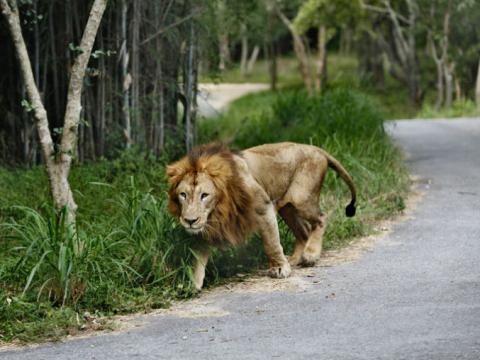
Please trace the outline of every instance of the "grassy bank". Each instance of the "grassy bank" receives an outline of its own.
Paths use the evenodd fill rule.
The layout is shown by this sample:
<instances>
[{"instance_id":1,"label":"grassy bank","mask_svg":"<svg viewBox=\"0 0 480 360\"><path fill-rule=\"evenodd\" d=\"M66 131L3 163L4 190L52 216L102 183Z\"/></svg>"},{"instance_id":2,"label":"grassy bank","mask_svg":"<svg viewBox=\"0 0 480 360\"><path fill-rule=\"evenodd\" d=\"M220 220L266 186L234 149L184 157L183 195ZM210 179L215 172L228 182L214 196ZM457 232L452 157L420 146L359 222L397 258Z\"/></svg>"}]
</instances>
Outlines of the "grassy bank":
<instances>
[{"instance_id":1,"label":"grassy bank","mask_svg":"<svg viewBox=\"0 0 480 360\"><path fill-rule=\"evenodd\" d=\"M190 279L192 254L189 248L196 239L187 235L166 212L164 162L133 150L124 154L117 160L75 166L70 179L79 208L77 229L66 229L63 225L63 215L52 213L46 178L43 169L0 171L0 341L32 341L109 326L101 320L104 316L152 309L167 306L171 300L193 296ZM360 196L357 218L345 219L344 210L348 197L345 185L332 174L327 176L320 207L330 216L325 245L327 249L346 245L355 237L371 233L374 222L403 210L403 200L408 187L408 178L399 153L393 146L383 130L382 115L368 97L356 92L345 90L333 90L320 97L309 98L301 91L285 90L277 94L266 92L245 97L232 104L228 112L219 118L201 121L199 132L202 142L220 138L240 149L262 143L287 140L319 145L339 159L353 176ZM212 286L240 272L244 273L266 265L260 240L255 237L243 247L215 253L207 271L207 286ZM280 223L283 244L287 252L291 251L293 239L287 228Z\"/></svg>"}]
</instances>

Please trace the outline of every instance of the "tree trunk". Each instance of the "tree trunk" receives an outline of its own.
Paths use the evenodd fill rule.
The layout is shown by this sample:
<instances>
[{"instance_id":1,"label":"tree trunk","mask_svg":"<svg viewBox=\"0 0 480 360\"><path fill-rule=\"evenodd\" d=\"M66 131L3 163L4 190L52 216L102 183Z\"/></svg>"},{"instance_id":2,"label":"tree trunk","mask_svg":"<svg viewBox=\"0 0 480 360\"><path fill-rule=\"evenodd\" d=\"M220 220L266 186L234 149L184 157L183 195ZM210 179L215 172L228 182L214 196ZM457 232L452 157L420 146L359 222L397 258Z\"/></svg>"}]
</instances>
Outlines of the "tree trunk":
<instances>
[{"instance_id":1,"label":"tree trunk","mask_svg":"<svg viewBox=\"0 0 480 360\"><path fill-rule=\"evenodd\" d=\"M223 71L225 70L227 65L230 61L229 39L227 34L221 34L219 37L219 70Z\"/></svg>"},{"instance_id":2,"label":"tree trunk","mask_svg":"<svg viewBox=\"0 0 480 360\"><path fill-rule=\"evenodd\" d=\"M140 50L139 46L140 40L140 34L141 18L142 10L141 8L143 1L132 1L133 5L132 34L132 54L131 75L132 79L131 98L131 108L132 112L131 117L131 127L136 129L140 127L140 123L142 119L140 100L140 96L141 92L140 87ZM137 143L140 138L137 130L135 134L131 134L131 143Z\"/></svg>"},{"instance_id":3,"label":"tree trunk","mask_svg":"<svg viewBox=\"0 0 480 360\"><path fill-rule=\"evenodd\" d=\"M477 73L475 91L475 97L477 108L480 109L480 60L479 58Z\"/></svg>"},{"instance_id":4,"label":"tree trunk","mask_svg":"<svg viewBox=\"0 0 480 360\"><path fill-rule=\"evenodd\" d=\"M270 10L268 13L268 37L266 47L267 51L267 55L269 62L270 86L270 90L276 91L277 85L277 54L276 45L274 37L274 13Z\"/></svg>"},{"instance_id":5,"label":"tree trunk","mask_svg":"<svg viewBox=\"0 0 480 360\"><path fill-rule=\"evenodd\" d=\"M463 97L461 85L459 78L454 73L455 93L455 100L457 101L461 101Z\"/></svg>"},{"instance_id":6,"label":"tree trunk","mask_svg":"<svg viewBox=\"0 0 480 360\"><path fill-rule=\"evenodd\" d=\"M443 69L442 64L438 62L438 64L436 61L437 75L437 97L435 105L435 110L437 111L442 107L444 100L444 80Z\"/></svg>"},{"instance_id":7,"label":"tree trunk","mask_svg":"<svg viewBox=\"0 0 480 360\"><path fill-rule=\"evenodd\" d=\"M298 61L301 74L308 94L312 96L313 89L311 77L310 72L310 66L306 49L304 42L302 38L295 30L290 20L277 8L276 8L278 16L288 29L293 37L294 45L294 50Z\"/></svg>"},{"instance_id":8,"label":"tree trunk","mask_svg":"<svg viewBox=\"0 0 480 360\"><path fill-rule=\"evenodd\" d=\"M127 0L122 0L121 23L121 32L122 42L120 54L121 58L122 91L123 92L122 101L122 110L124 122L124 133L126 148L130 147L132 143L132 135L130 115L130 103L129 99L130 95L129 93L131 84L131 77L128 71L129 59L129 55L127 41L127 23L128 5Z\"/></svg>"},{"instance_id":9,"label":"tree trunk","mask_svg":"<svg viewBox=\"0 0 480 360\"><path fill-rule=\"evenodd\" d=\"M453 62L448 64L445 64L444 68L445 88L445 105L448 109L452 106L453 98L453 73L455 65Z\"/></svg>"},{"instance_id":10,"label":"tree trunk","mask_svg":"<svg viewBox=\"0 0 480 360\"><path fill-rule=\"evenodd\" d=\"M190 37L188 47L186 76L185 93L186 100L185 117L185 143L187 151L189 151L193 148L195 141L195 110L196 92L195 90L196 86L195 79L196 75L195 70L196 46L195 31L193 21L190 25Z\"/></svg>"},{"instance_id":11,"label":"tree trunk","mask_svg":"<svg viewBox=\"0 0 480 360\"><path fill-rule=\"evenodd\" d=\"M247 65L246 71L246 75L250 75L252 73L253 69L254 66L256 62L260 51L260 47L257 45L255 45L250 58Z\"/></svg>"},{"instance_id":12,"label":"tree trunk","mask_svg":"<svg viewBox=\"0 0 480 360\"><path fill-rule=\"evenodd\" d=\"M326 62L326 27L322 24L318 29L318 36L317 40L318 48L318 54L317 67L315 83L315 89L317 93L320 93L322 88L322 79L323 79Z\"/></svg>"},{"instance_id":13,"label":"tree trunk","mask_svg":"<svg viewBox=\"0 0 480 360\"><path fill-rule=\"evenodd\" d=\"M67 223L73 225L75 222L77 205L74 201L68 178L72 157L77 139L81 108L81 95L86 68L102 16L106 6L107 0L95 0L80 44L82 51L75 60L70 77L64 125L59 153L55 153L53 141L51 135L46 111L35 83L29 56L22 33L18 9L15 4L13 8L9 5L7 0L0 0L0 8L7 22L13 41L20 66L28 97L32 107L36 121L39 138L48 174L54 204L57 210L66 209L67 217Z\"/></svg>"},{"instance_id":14,"label":"tree trunk","mask_svg":"<svg viewBox=\"0 0 480 360\"><path fill-rule=\"evenodd\" d=\"M433 35L429 31L427 40L429 44L429 49L432 57L436 65L437 77L437 85L436 83L437 91L437 96L435 106L435 110L438 111L442 106L444 102L444 92L445 94L444 85L444 63L445 59L444 56L445 52L443 48L442 57L439 57Z\"/></svg>"},{"instance_id":15,"label":"tree trunk","mask_svg":"<svg viewBox=\"0 0 480 360\"><path fill-rule=\"evenodd\" d=\"M242 25L242 29L241 46L241 53L240 72L242 76L246 75L247 68L248 54L248 40L246 32L246 27L243 23Z\"/></svg>"}]
</instances>

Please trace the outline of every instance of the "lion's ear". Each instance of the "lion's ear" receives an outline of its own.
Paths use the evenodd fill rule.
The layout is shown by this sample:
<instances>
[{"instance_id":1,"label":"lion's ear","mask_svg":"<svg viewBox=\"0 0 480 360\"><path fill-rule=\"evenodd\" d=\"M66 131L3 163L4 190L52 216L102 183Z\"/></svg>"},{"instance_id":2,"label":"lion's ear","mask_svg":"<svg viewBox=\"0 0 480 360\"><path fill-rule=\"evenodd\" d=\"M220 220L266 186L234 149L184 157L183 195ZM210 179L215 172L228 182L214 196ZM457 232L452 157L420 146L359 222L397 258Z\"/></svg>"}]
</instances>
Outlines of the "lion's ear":
<instances>
[{"instance_id":1,"label":"lion's ear","mask_svg":"<svg viewBox=\"0 0 480 360\"><path fill-rule=\"evenodd\" d=\"M176 182L184 176L188 171L188 162L183 159L169 165L167 165L166 170L166 174L168 177L168 181L170 185Z\"/></svg>"},{"instance_id":2,"label":"lion's ear","mask_svg":"<svg viewBox=\"0 0 480 360\"><path fill-rule=\"evenodd\" d=\"M200 162L199 167L202 171L207 173L210 177L214 178L229 179L233 176L232 165L229 161L222 157L213 155L213 156L207 157Z\"/></svg>"}]
</instances>

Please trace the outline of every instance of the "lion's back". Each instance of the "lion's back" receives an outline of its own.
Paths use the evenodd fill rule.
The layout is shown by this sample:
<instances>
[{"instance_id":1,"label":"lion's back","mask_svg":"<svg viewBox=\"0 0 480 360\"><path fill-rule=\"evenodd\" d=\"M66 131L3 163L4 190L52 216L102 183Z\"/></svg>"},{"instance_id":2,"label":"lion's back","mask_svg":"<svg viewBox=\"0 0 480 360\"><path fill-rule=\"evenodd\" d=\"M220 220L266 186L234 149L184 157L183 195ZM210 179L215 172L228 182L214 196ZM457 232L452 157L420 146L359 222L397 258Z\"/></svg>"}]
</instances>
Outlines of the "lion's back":
<instances>
[{"instance_id":1,"label":"lion's back","mask_svg":"<svg viewBox=\"0 0 480 360\"><path fill-rule=\"evenodd\" d=\"M309 145L290 142L283 142L281 143L265 144L246 149L242 153L245 160L252 175L256 180L267 192L272 200L281 198L287 191L298 168L304 165L306 160L316 159L323 160L324 158L322 154L317 147Z\"/></svg>"}]
</instances>

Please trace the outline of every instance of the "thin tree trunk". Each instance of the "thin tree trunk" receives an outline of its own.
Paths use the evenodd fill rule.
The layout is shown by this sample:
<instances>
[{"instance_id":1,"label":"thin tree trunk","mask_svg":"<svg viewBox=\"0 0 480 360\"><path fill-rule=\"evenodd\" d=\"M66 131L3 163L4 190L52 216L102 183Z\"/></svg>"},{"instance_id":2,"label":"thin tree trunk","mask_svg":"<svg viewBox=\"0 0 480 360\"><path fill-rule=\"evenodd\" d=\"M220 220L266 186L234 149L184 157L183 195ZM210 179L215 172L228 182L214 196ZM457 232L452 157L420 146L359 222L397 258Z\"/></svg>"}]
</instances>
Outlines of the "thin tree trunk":
<instances>
[{"instance_id":1,"label":"thin tree trunk","mask_svg":"<svg viewBox=\"0 0 480 360\"><path fill-rule=\"evenodd\" d=\"M304 42L302 38L295 30L290 20L277 8L276 8L278 16L288 29L293 37L294 45L294 50L296 55L299 62L299 66L303 79L308 95L312 95L313 91L312 82L310 72L310 67L307 53L306 48Z\"/></svg>"},{"instance_id":2,"label":"thin tree trunk","mask_svg":"<svg viewBox=\"0 0 480 360\"><path fill-rule=\"evenodd\" d=\"M437 97L435 105L435 110L439 110L442 106L444 101L444 83L443 68L441 63L437 62L436 61L437 75Z\"/></svg>"},{"instance_id":3,"label":"thin tree trunk","mask_svg":"<svg viewBox=\"0 0 480 360\"><path fill-rule=\"evenodd\" d=\"M53 82L53 90L54 88L53 94L55 105L55 111L54 118L59 119L62 117L60 111L61 107L61 103L59 95L60 91L59 92L60 87L59 83L58 66L56 63L56 47L55 36L54 21L49 21L50 40L50 44L52 63L52 68L53 76L52 74ZM49 8L49 15L50 19L54 19L53 10L55 1L52 1Z\"/></svg>"},{"instance_id":4,"label":"thin tree trunk","mask_svg":"<svg viewBox=\"0 0 480 360\"><path fill-rule=\"evenodd\" d=\"M140 51L139 47L140 39L141 11L141 5L144 3L138 0L133 2L132 36L132 55L131 74L132 78L131 101L132 116L131 117L131 124L132 128L135 127L135 130L139 127L139 123L141 120L140 93L140 57L139 59ZM138 142L140 135L138 131L135 131L136 136L132 135L131 141L134 143Z\"/></svg>"},{"instance_id":5,"label":"thin tree trunk","mask_svg":"<svg viewBox=\"0 0 480 360\"><path fill-rule=\"evenodd\" d=\"M193 148L194 144L194 137L195 129L194 131L195 122L194 124L195 98L195 85L194 60L196 50L195 47L195 36L194 25L193 20L190 25L190 37L188 47L186 77L187 75L185 94L186 98L185 119L185 143L187 151L189 151Z\"/></svg>"},{"instance_id":6,"label":"thin tree trunk","mask_svg":"<svg viewBox=\"0 0 480 360\"><path fill-rule=\"evenodd\" d=\"M254 66L256 62L260 51L260 47L257 45L255 45L250 58L247 65L246 71L246 75L250 75L252 73L253 69Z\"/></svg>"},{"instance_id":7,"label":"thin tree trunk","mask_svg":"<svg viewBox=\"0 0 480 360\"><path fill-rule=\"evenodd\" d=\"M276 46L274 36L274 23L273 25L274 17L274 13L270 10L268 13L268 42L266 47L268 50L269 67L270 81L270 88L272 91L276 91L277 85L277 61Z\"/></svg>"},{"instance_id":8,"label":"thin tree trunk","mask_svg":"<svg viewBox=\"0 0 480 360\"><path fill-rule=\"evenodd\" d=\"M448 64L445 64L444 68L445 86L445 105L448 109L452 106L453 98L453 89L454 91L453 84L453 73L455 65L453 62Z\"/></svg>"},{"instance_id":9,"label":"thin tree trunk","mask_svg":"<svg viewBox=\"0 0 480 360\"><path fill-rule=\"evenodd\" d=\"M246 33L247 32L246 27L243 23L242 25L242 29L241 46L241 55L240 70L241 76L245 76L247 71L248 51L249 53L248 46L248 39Z\"/></svg>"},{"instance_id":10,"label":"thin tree trunk","mask_svg":"<svg viewBox=\"0 0 480 360\"><path fill-rule=\"evenodd\" d=\"M444 57L445 51L442 52L442 56L439 58L436 46L433 36L431 32L428 33L428 39L430 50L431 55L436 65L437 77L437 85L436 83L437 91L437 96L435 106L435 110L439 110L442 106L444 101L444 68L443 64L445 60Z\"/></svg>"},{"instance_id":11,"label":"thin tree trunk","mask_svg":"<svg viewBox=\"0 0 480 360\"><path fill-rule=\"evenodd\" d=\"M105 154L105 124L106 118L105 114L106 108L106 96L105 92L106 84L107 79L105 74L106 70L105 63L105 59L103 55L99 60L99 69L100 75L97 82L97 101L96 105L97 111L95 126L95 133L96 137L95 141L96 145L96 157L103 157ZM103 37L101 35L99 38L100 42L99 45L103 50L104 46Z\"/></svg>"},{"instance_id":12,"label":"thin tree trunk","mask_svg":"<svg viewBox=\"0 0 480 360\"><path fill-rule=\"evenodd\" d=\"M476 83L475 90L475 97L477 108L480 109L480 59L479 59L477 71Z\"/></svg>"},{"instance_id":13,"label":"thin tree trunk","mask_svg":"<svg viewBox=\"0 0 480 360\"><path fill-rule=\"evenodd\" d=\"M454 73L455 93L455 100L457 101L461 101L463 96L462 93L461 84L459 78Z\"/></svg>"},{"instance_id":14,"label":"thin tree trunk","mask_svg":"<svg viewBox=\"0 0 480 360\"><path fill-rule=\"evenodd\" d=\"M317 93L320 93L322 88L322 80L324 75L324 71L326 63L326 27L322 24L318 29L318 54L317 67L315 83L315 89Z\"/></svg>"},{"instance_id":15,"label":"thin tree trunk","mask_svg":"<svg viewBox=\"0 0 480 360\"><path fill-rule=\"evenodd\" d=\"M227 65L230 61L229 39L227 34L221 34L219 37L219 70L223 71L225 70Z\"/></svg>"},{"instance_id":16,"label":"thin tree trunk","mask_svg":"<svg viewBox=\"0 0 480 360\"><path fill-rule=\"evenodd\" d=\"M128 5L127 0L122 0L121 25L121 35L122 39L121 52L121 63L122 85L122 90L123 94L122 99L122 110L124 122L124 132L126 148L130 148L132 141L132 135L130 115L129 96L129 91L131 84L131 77L128 72L129 56L128 48L127 43L127 21Z\"/></svg>"}]
</instances>

